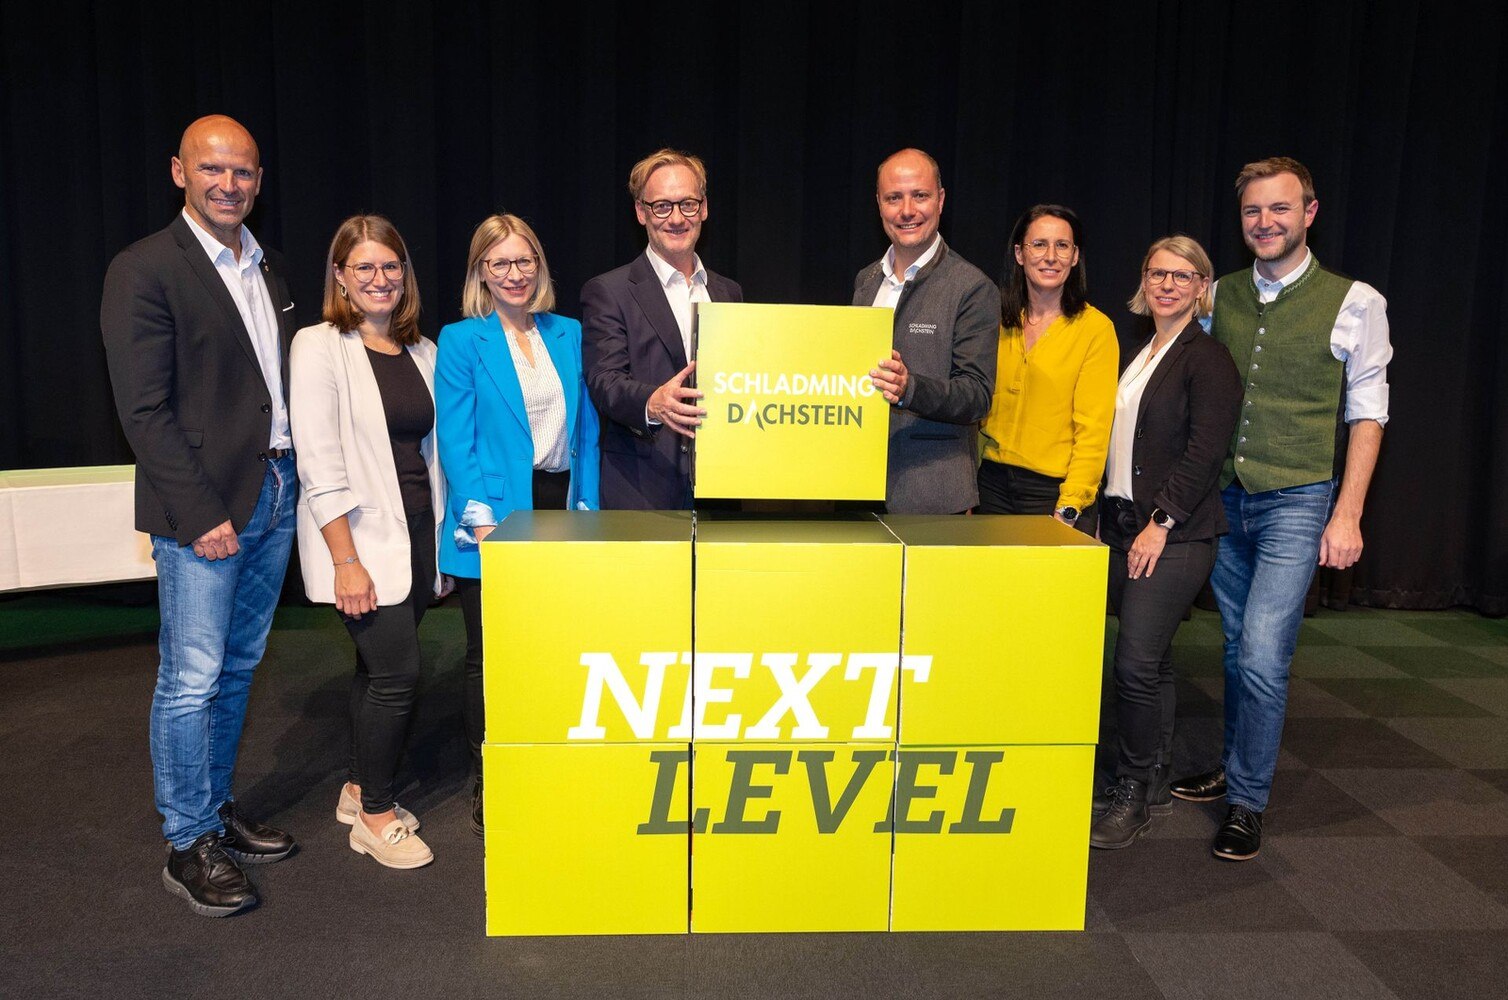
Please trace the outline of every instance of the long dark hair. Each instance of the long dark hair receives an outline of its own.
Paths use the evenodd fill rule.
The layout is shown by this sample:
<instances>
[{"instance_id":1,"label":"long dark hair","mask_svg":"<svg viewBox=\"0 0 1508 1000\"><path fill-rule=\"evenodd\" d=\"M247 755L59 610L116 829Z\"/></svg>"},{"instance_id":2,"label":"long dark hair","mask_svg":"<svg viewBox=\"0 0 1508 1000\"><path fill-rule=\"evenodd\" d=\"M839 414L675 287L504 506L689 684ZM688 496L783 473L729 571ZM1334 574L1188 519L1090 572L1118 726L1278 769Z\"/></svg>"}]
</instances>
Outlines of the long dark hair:
<instances>
[{"instance_id":1,"label":"long dark hair","mask_svg":"<svg viewBox=\"0 0 1508 1000\"><path fill-rule=\"evenodd\" d=\"M1024 269L1015 261L1015 250L1022 245L1031 223L1044 216L1056 217L1067 223L1071 230L1075 246L1079 248L1079 260L1071 269L1062 289L1062 313L1068 320L1077 317L1088 303L1087 279L1083 256L1082 226L1078 217L1070 208L1053 204L1039 204L1028 209L1015 223L1005 257L1001 281L1001 318L1003 326L1010 328L1019 327L1028 301L1027 286Z\"/></svg>"}]
</instances>

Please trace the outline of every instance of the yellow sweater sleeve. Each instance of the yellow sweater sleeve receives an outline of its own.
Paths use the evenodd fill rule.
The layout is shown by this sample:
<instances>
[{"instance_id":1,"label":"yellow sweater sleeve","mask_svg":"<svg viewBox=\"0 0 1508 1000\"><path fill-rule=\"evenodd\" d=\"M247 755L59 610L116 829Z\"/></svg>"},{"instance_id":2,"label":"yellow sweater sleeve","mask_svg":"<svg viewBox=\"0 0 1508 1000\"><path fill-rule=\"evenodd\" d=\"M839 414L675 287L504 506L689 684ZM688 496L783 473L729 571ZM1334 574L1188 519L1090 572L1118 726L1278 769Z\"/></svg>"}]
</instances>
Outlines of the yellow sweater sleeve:
<instances>
[{"instance_id":1,"label":"yellow sweater sleeve","mask_svg":"<svg viewBox=\"0 0 1508 1000\"><path fill-rule=\"evenodd\" d=\"M1067 472L1059 492L1058 506L1072 506L1081 510L1093 503L1097 495L1105 466L1118 386L1119 350L1113 323L1101 313L1084 317L1092 326L1073 396L1072 443Z\"/></svg>"}]
</instances>

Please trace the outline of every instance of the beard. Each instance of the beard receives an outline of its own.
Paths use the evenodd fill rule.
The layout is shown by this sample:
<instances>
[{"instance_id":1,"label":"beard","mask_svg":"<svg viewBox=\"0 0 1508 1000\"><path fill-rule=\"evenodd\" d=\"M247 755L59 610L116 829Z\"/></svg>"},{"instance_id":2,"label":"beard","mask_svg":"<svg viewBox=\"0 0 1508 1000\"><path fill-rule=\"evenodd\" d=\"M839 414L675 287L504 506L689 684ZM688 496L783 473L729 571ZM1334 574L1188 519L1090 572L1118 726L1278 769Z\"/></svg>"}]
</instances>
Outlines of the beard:
<instances>
[{"instance_id":1,"label":"beard","mask_svg":"<svg viewBox=\"0 0 1508 1000\"><path fill-rule=\"evenodd\" d=\"M1248 236L1243 233L1243 238L1249 248L1259 260L1269 261L1284 259L1302 246L1304 235L1302 230L1298 235L1291 231L1285 233L1277 245L1262 249Z\"/></svg>"}]
</instances>

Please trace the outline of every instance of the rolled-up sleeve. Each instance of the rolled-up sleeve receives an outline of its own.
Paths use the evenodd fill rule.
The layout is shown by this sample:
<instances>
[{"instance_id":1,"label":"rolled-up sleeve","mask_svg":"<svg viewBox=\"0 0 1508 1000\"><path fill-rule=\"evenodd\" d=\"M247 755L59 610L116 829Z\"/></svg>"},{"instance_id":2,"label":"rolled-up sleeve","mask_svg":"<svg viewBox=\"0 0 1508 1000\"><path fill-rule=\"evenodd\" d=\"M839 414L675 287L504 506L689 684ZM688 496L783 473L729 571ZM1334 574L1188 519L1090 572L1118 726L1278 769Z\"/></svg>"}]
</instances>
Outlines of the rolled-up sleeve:
<instances>
[{"instance_id":1,"label":"rolled-up sleeve","mask_svg":"<svg viewBox=\"0 0 1508 1000\"><path fill-rule=\"evenodd\" d=\"M1346 385L1345 419L1348 423L1369 418L1384 426L1388 419L1389 395L1387 368L1392 356L1389 326L1386 314L1386 300L1377 290L1363 282L1355 282L1344 300L1331 337L1331 349L1334 356L1345 363Z\"/></svg>"}]
</instances>

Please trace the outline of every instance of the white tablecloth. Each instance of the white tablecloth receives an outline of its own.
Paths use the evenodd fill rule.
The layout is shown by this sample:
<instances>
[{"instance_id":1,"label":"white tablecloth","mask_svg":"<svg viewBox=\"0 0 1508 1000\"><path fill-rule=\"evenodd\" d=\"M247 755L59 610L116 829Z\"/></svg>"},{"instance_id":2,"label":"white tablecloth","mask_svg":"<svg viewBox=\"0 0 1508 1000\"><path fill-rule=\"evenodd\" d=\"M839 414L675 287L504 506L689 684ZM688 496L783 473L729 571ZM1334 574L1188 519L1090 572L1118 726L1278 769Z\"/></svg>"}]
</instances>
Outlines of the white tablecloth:
<instances>
[{"instance_id":1,"label":"white tablecloth","mask_svg":"<svg viewBox=\"0 0 1508 1000\"><path fill-rule=\"evenodd\" d=\"M134 529L134 468L125 466L0 471L0 592L63 586L149 579L155 576L149 536Z\"/></svg>"}]
</instances>

